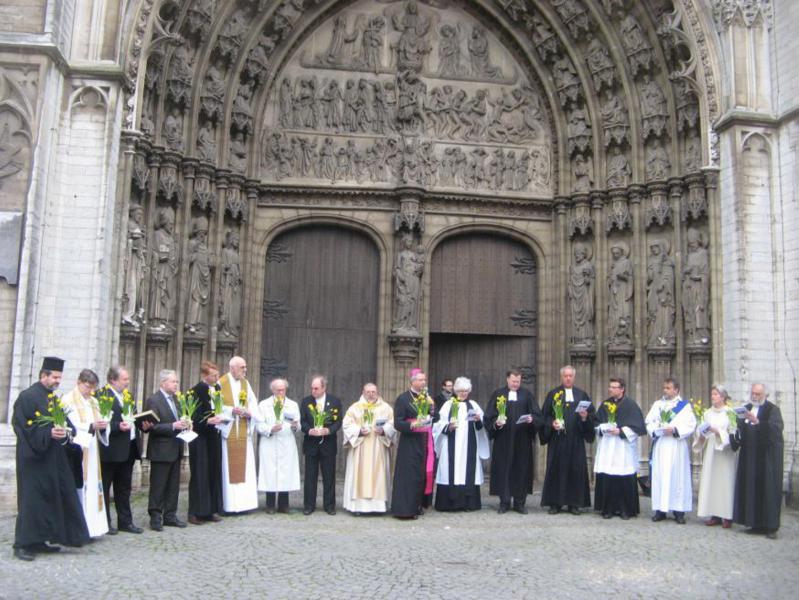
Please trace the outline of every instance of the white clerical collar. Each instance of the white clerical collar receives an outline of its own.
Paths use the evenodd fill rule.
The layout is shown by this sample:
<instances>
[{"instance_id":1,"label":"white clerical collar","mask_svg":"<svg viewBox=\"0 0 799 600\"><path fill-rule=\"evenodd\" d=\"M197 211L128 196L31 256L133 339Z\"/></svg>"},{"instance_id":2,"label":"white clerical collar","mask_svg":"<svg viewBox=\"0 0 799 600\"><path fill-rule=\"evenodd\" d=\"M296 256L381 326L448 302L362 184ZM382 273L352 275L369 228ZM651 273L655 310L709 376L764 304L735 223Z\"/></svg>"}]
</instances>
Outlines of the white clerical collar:
<instances>
[{"instance_id":1,"label":"white clerical collar","mask_svg":"<svg viewBox=\"0 0 799 600\"><path fill-rule=\"evenodd\" d=\"M315 400L316 403L318 407L322 408L325 406L326 398L326 394L323 394L322 396L316 399Z\"/></svg>"},{"instance_id":2,"label":"white clerical collar","mask_svg":"<svg viewBox=\"0 0 799 600\"><path fill-rule=\"evenodd\" d=\"M574 400L573 388L564 388L565 394L565 399L567 403L572 403Z\"/></svg>"}]
</instances>

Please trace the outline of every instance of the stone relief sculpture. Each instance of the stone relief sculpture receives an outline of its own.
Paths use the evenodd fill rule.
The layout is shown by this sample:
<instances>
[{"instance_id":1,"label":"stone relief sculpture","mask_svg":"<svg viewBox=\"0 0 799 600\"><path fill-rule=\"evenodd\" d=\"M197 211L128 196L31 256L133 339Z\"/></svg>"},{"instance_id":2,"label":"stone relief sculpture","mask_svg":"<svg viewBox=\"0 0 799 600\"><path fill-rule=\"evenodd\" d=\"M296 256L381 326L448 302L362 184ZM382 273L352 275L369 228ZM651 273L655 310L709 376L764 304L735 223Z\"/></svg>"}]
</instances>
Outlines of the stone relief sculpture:
<instances>
[{"instance_id":1,"label":"stone relief sculpture","mask_svg":"<svg viewBox=\"0 0 799 600\"><path fill-rule=\"evenodd\" d=\"M165 138L166 144L168 148L177 152L182 152L184 148L183 133L183 115L178 107L173 107L171 113L166 117L163 128L163 133Z\"/></svg>"},{"instance_id":2,"label":"stone relief sculpture","mask_svg":"<svg viewBox=\"0 0 799 600\"><path fill-rule=\"evenodd\" d=\"M150 312L153 328L162 330L168 328L173 316L173 311L176 299L176 277L178 270L178 255L177 242L174 232L175 217L174 210L169 206L159 209L156 219L152 252L152 264L153 286Z\"/></svg>"},{"instance_id":3,"label":"stone relief sculpture","mask_svg":"<svg viewBox=\"0 0 799 600\"><path fill-rule=\"evenodd\" d=\"M573 251L574 261L569 270L568 293L570 307L571 325L570 343L574 346L593 346L595 337L594 323L595 319L595 282L596 276L594 264L591 260L592 254L590 246L579 242L574 245Z\"/></svg>"},{"instance_id":4,"label":"stone relief sculpture","mask_svg":"<svg viewBox=\"0 0 799 600\"><path fill-rule=\"evenodd\" d=\"M627 186L630 176L633 174L627 157L618 146L614 146L611 156L608 162L607 171L607 186L610 188L622 188Z\"/></svg>"},{"instance_id":5,"label":"stone relief sculpture","mask_svg":"<svg viewBox=\"0 0 799 600\"><path fill-rule=\"evenodd\" d=\"M623 241L616 241L611 244L610 249L612 259L608 275L608 288L609 292L608 303L608 346L613 347L632 347L633 311L632 301L634 290L634 272L632 263L629 258L629 247Z\"/></svg>"},{"instance_id":6,"label":"stone relief sculpture","mask_svg":"<svg viewBox=\"0 0 799 600\"><path fill-rule=\"evenodd\" d=\"M222 334L231 337L237 337L240 330L241 290L242 281L239 252L239 235L230 229L226 234L222 247L220 266L220 292L219 315L219 329Z\"/></svg>"},{"instance_id":7,"label":"stone relief sculpture","mask_svg":"<svg viewBox=\"0 0 799 600\"><path fill-rule=\"evenodd\" d=\"M198 217L192 221L192 228L188 248L189 274L188 307L185 328L191 333L204 332L206 325L206 314L210 296L212 256L207 244L208 228L208 220L204 217Z\"/></svg>"},{"instance_id":8,"label":"stone relief sculpture","mask_svg":"<svg viewBox=\"0 0 799 600\"><path fill-rule=\"evenodd\" d=\"M646 162L645 169L647 180L652 181L659 181L668 179L671 166L670 159L666 150L662 142L656 139L646 148Z\"/></svg>"},{"instance_id":9,"label":"stone relief sculpture","mask_svg":"<svg viewBox=\"0 0 799 600\"><path fill-rule=\"evenodd\" d=\"M224 80L219 70L216 65L212 63L207 70L204 81L204 86L200 100L202 111L209 119L215 119L220 118L226 92L226 88Z\"/></svg>"},{"instance_id":10,"label":"stone relief sculpture","mask_svg":"<svg viewBox=\"0 0 799 600\"><path fill-rule=\"evenodd\" d=\"M345 50L357 39L358 35L357 29L352 32L347 32L347 20L345 16L340 15L335 18L331 39L325 53L318 56L320 61L331 65L341 64L344 62Z\"/></svg>"},{"instance_id":11,"label":"stone relief sculpture","mask_svg":"<svg viewBox=\"0 0 799 600\"><path fill-rule=\"evenodd\" d=\"M640 95L644 140L651 134L657 137L661 136L665 129L666 125L668 112L667 101L664 93L658 84L650 78L649 74L645 73L643 76L643 81L640 88Z\"/></svg>"},{"instance_id":12,"label":"stone relief sculpture","mask_svg":"<svg viewBox=\"0 0 799 600\"><path fill-rule=\"evenodd\" d=\"M439 77L456 78L464 75L463 67L461 61L461 47L460 30L459 25L443 24L439 30L440 41L439 42L439 60L438 73Z\"/></svg>"},{"instance_id":13,"label":"stone relief sculpture","mask_svg":"<svg viewBox=\"0 0 799 600\"><path fill-rule=\"evenodd\" d=\"M192 61L189 55L186 45L182 44L177 46L172 57L169 76L167 80L167 85L168 95L175 104L182 106L188 106L190 103L191 89L193 80L193 74Z\"/></svg>"},{"instance_id":14,"label":"stone relief sculpture","mask_svg":"<svg viewBox=\"0 0 799 600\"><path fill-rule=\"evenodd\" d=\"M615 69L611 58L606 47L599 38L593 37L590 42L586 54L586 60L592 75L594 86L599 93L604 86L609 89L613 87L615 76Z\"/></svg>"},{"instance_id":15,"label":"stone relief sculpture","mask_svg":"<svg viewBox=\"0 0 799 600\"><path fill-rule=\"evenodd\" d=\"M575 192L584 193L590 191L593 184L593 163L590 155L584 156L578 153L572 161L572 172L574 180L574 184L573 188Z\"/></svg>"},{"instance_id":16,"label":"stone relief sculpture","mask_svg":"<svg viewBox=\"0 0 799 600\"><path fill-rule=\"evenodd\" d=\"M382 17L376 16L370 18L367 25L361 35L361 47L357 62L359 66L375 73L378 73L381 67L381 52L383 44L383 30L385 25L385 21Z\"/></svg>"},{"instance_id":17,"label":"stone relief sculpture","mask_svg":"<svg viewBox=\"0 0 799 600\"><path fill-rule=\"evenodd\" d=\"M606 147L613 143L621 145L628 140L629 122L626 109L618 96L609 91L607 91L605 100L600 108L603 121L604 141Z\"/></svg>"},{"instance_id":18,"label":"stone relief sculpture","mask_svg":"<svg viewBox=\"0 0 799 600\"><path fill-rule=\"evenodd\" d=\"M125 283L123 296L122 323L138 328L144 322L144 314L142 292L143 281L147 271L147 258L146 235L144 224L144 211L141 205L132 203L129 210L128 231L128 238L124 265L125 273Z\"/></svg>"},{"instance_id":19,"label":"stone relief sculpture","mask_svg":"<svg viewBox=\"0 0 799 600\"><path fill-rule=\"evenodd\" d=\"M392 47L395 53L396 66L400 74L405 70L421 71L424 67L424 61L427 54L431 51L431 47L426 38L431 25L431 19L420 15L417 2L411 0L406 4L404 12L394 13L391 18L393 29L401 33L399 39Z\"/></svg>"},{"instance_id":20,"label":"stone relief sculpture","mask_svg":"<svg viewBox=\"0 0 799 600\"><path fill-rule=\"evenodd\" d=\"M691 228L687 233L687 254L682 275L682 302L685 327L688 344L708 345L710 338L710 318L709 311L710 289L710 267L706 241L703 234L699 230Z\"/></svg>"},{"instance_id":21,"label":"stone relief sculpture","mask_svg":"<svg viewBox=\"0 0 799 600\"><path fill-rule=\"evenodd\" d=\"M402 334L419 334L419 309L421 301L421 279L424 268L423 251L419 248L414 248L414 237L408 234L402 237L401 246L394 268L394 282L395 286L394 305L394 315L392 332Z\"/></svg>"},{"instance_id":22,"label":"stone relief sculpture","mask_svg":"<svg viewBox=\"0 0 799 600\"><path fill-rule=\"evenodd\" d=\"M240 173L245 173L247 169L247 150L244 135L242 132L238 132L232 137L229 149L229 164L232 169Z\"/></svg>"},{"instance_id":23,"label":"stone relief sculpture","mask_svg":"<svg viewBox=\"0 0 799 600\"><path fill-rule=\"evenodd\" d=\"M468 44L468 49L470 57L471 71L472 76L476 78L494 80L503 78L503 74L500 68L493 65L490 60L488 40L486 36L485 29L481 26L475 25L472 29Z\"/></svg>"},{"instance_id":24,"label":"stone relief sculpture","mask_svg":"<svg viewBox=\"0 0 799 600\"><path fill-rule=\"evenodd\" d=\"M647 261L647 305L648 343L650 348L661 347L669 347L674 345L676 337L674 325L676 313L674 261L669 255L669 243L663 239L655 239L648 244L650 254Z\"/></svg>"}]
</instances>

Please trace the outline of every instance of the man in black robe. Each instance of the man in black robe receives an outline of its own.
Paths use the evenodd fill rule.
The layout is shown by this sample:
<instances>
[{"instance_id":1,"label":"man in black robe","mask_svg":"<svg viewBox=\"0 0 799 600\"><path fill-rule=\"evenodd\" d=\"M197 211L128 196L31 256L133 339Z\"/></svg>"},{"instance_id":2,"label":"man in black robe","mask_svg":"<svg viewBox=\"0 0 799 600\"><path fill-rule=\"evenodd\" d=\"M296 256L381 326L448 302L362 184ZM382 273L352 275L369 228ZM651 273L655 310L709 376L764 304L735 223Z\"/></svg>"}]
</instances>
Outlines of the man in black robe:
<instances>
[{"instance_id":1,"label":"man in black robe","mask_svg":"<svg viewBox=\"0 0 799 600\"><path fill-rule=\"evenodd\" d=\"M446 378L442 382L439 392L434 399L436 414L439 414L442 406L446 402L453 396L453 387L454 383L452 379Z\"/></svg>"},{"instance_id":2,"label":"man in black robe","mask_svg":"<svg viewBox=\"0 0 799 600\"><path fill-rule=\"evenodd\" d=\"M35 423L38 416L49 414L48 402L61 380L64 361L55 357L45 357L39 375L39 381L20 393L14 405L12 424L17 437L16 466L18 514L15 527L14 556L20 560L33 561L36 553L51 553L60 551L60 547L50 545L46 542L78 547L88 542L90 538L78 495L65 446L72 434L68 429Z\"/></svg>"},{"instance_id":3,"label":"man in black robe","mask_svg":"<svg viewBox=\"0 0 799 600\"><path fill-rule=\"evenodd\" d=\"M141 440L135 426L123 420L123 397L128 388L130 379L129 372L123 366L112 366L107 373L108 384L97 393L97 397L108 397L113 399L112 417L109 423L110 430L108 447L100 443L99 447L104 498L109 528L108 534L113 535L120 531L139 534L144 530L134 524L130 503L130 497L132 486L132 473L135 462L141 458L140 444ZM112 485L114 490L114 501L117 517L117 528L112 526L109 498Z\"/></svg>"},{"instance_id":4,"label":"man in black robe","mask_svg":"<svg viewBox=\"0 0 799 600\"><path fill-rule=\"evenodd\" d=\"M513 498L513 509L520 514L527 514L526 501L527 495L532 493L534 476L534 447L536 431L543 426L542 413L530 390L521 387L522 376L520 371L513 369L506 372L506 385L493 392L486 406L484 422L489 438L493 440L489 494L500 497L499 514L506 513L509 509ZM496 423L499 416L497 401L502 396L506 403L506 419L504 423Z\"/></svg>"},{"instance_id":5,"label":"man in black robe","mask_svg":"<svg viewBox=\"0 0 799 600\"><path fill-rule=\"evenodd\" d=\"M419 369L413 369L410 375L410 389L397 397L394 407L394 427L400 433L392 489L391 511L393 516L402 519L416 519L429 506L433 491L434 463L434 455L431 425L420 426L417 420L417 411L413 404L423 393L426 397L427 376ZM434 415L435 406L432 406L430 415Z\"/></svg>"},{"instance_id":6,"label":"man in black robe","mask_svg":"<svg viewBox=\"0 0 799 600\"><path fill-rule=\"evenodd\" d=\"M769 401L765 385L756 382L751 389L751 402L746 405L747 412L739 418L737 432L731 439L731 446L740 452L738 463L735 491L733 517L734 522L747 526L747 533L764 534L770 539L776 539L779 528L782 498L783 464L783 422L779 407Z\"/></svg>"},{"instance_id":7,"label":"man in black robe","mask_svg":"<svg viewBox=\"0 0 799 600\"><path fill-rule=\"evenodd\" d=\"M201 364L201 381L191 389L199 403L193 417L193 430L198 436L189 446L190 480L189 485L188 522L195 525L201 525L207 521L218 522L222 520L218 513L223 512L222 477L222 440L221 433L215 425L220 422L220 418L213 415L214 410L210 395L211 390L220 391L219 383L220 370L213 362L205 361Z\"/></svg>"},{"instance_id":8,"label":"man in black robe","mask_svg":"<svg viewBox=\"0 0 799 600\"><path fill-rule=\"evenodd\" d=\"M572 366L565 366L560 369L561 385L547 393L542 411L545 423L539 432L542 445L548 445L547 458L547 468L542 493L542 506L549 506L549 514L557 514L565 504L572 514L579 515L581 507L590 507L591 503L585 444L594 442L596 421L595 410L591 402L586 409L578 411L577 406L583 401L592 402L586 392L573 386L576 372ZM555 417L555 406L557 402L561 403L563 410L562 422Z\"/></svg>"}]
</instances>

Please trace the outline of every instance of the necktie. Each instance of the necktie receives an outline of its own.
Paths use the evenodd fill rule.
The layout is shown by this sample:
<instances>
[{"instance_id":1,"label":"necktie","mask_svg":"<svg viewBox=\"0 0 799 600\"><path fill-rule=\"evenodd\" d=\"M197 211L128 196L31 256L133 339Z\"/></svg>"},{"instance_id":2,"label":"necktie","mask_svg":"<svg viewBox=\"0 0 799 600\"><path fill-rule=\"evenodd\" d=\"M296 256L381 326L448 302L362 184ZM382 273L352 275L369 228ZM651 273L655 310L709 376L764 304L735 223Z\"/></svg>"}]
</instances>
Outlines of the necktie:
<instances>
[{"instance_id":1,"label":"necktie","mask_svg":"<svg viewBox=\"0 0 799 600\"><path fill-rule=\"evenodd\" d=\"M170 395L167 396L167 401L175 419L176 420L178 420L178 416L176 408L174 402L173 397Z\"/></svg>"}]
</instances>

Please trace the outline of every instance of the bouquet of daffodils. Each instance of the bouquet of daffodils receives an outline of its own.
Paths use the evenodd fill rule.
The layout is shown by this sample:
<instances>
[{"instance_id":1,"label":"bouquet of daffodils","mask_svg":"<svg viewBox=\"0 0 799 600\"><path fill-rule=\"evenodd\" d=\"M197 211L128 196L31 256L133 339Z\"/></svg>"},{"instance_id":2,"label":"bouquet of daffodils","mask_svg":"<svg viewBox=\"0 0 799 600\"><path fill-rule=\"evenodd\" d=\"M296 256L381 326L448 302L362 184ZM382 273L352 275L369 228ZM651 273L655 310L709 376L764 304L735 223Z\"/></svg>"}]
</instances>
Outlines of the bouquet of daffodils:
<instances>
[{"instance_id":1,"label":"bouquet of daffodils","mask_svg":"<svg viewBox=\"0 0 799 600\"><path fill-rule=\"evenodd\" d=\"M134 415L136 408L136 404L129 390L125 389L122 393L122 410L123 420L129 423L134 423Z\"/></svg>"},{"instance_id":2,"label":"bouquet of daffodils","mask_svg":"<svg viewBox=\"0 0 799 600\"><path fill-rule=\"evenodd\" d=\"M372 405L368 403L363 412L363 426L367 428L372 428L375 420L374 409Z\"/></svg>"},{"instance_id":3,"label":"bouquet of daffodils","mask_svg":"<svg viewBox=\"0 0 799 600\"><path fill-rule=\"evenodd\" d=\"M556 421L560 423L561 427L561 431L565 431L564 408L564 404L563 399L564 393L562 389L554 395L553 400L553 410Z\"/></svg>"},{"instance_id":4,"label":"bouquet of daffodils","mask_svg":"<svg viewBox=\"0 0 799 600\"><path fill-rule=\"evenodd\" d=\"M670 422L674 415L672 410L660 410L660 421L661 425L665 426Z\"/></svg>"},{"instance_id":5,"label":"bouquet of daffodils","mask_svg":"<svg viewBox=\"0 0 799 600\"><path fill-rule=\"evenodd\" d=\"M616 415L618 407L615 402L605 401L604 404L606 411L608 415L608 423L616 425Z\"/></svg>"},{"instance_id":6,"label":"bouquet of daffodils","mask_svg":"<svg viewBox=\"0 0 799 600\"><path fill-rule=\"evenodd\" d=\"M35 411L35 419L31 419L26 422L28 426L36 425L41 426L51 425L55 427L67 429L67 417L70 410L63 403L61 398L51 391L48 395L47 414L42 414L39 410Z\"/></svg>"},{"instance_id":7,"label":"bouquet of daffodils","mask_svg":"<svg viewBox=\"0 0 799 600\"><path fill-rule=\"evenodd\" d=\"M696 418L697 422L703 422L706 410L704 407L701 399L690 399L692 409Z\"/></svg>"},{"instance_id":8,"label":"bouquet of daffodils","mask_svg":"<svg viewBox=\"0 0 799 600\"><path fill-rule=\"evenodd\" d=\"M728 419L728 431L731 433L737 431L738 423L738 419L737 415L730 404L727 402L726 408L726 412Z\"/></svg>"},{"instance_id":9,"label":"bouquet of daffodils","mask_svg":"<svg viewBox=\"0 0 799 600\"><path fill-rule=\"evenodd\" d=\"M417 415L417 422L421 424L425 423L429 417L432 404L425 389L416 396L416 398L412 401L412 405L416 411Z\"/></svg>"},{"instance_id":10,"label":"bouquet of daffodils","mask_svg":"<svg viewBox=\"0 0 799 600\"><path fill-rule=\"evenodd\" d=\"M180 418L187 423L191 421L196 410L199 404L199 399L195 397L194 391L190 390L184 393L178 391L176 395L178 402Z\"/></svg>"},{"instance_id":11,"label":"bouquet of daffodils","mask_svg":"<svg viewBox=\"0 0 799 600\"><path fill-rule=\"evenodd\" d=\"M324 428L327 420L330 419L334 420L334 415L329 411L321 411L313 401L309 406L309 409L312 415L315 429Z\"/></svg>"},{"instance_id":12,"label":"bouquet of daffodils","mask_svg":"<svg viewBox=\"0 0 799 600\"><path fill-rule=\"evenodd\" d=\"M106 387L105 393L97 397L93 394L92 396L97 403L101 420L110 421L113 414L114 396L109 387Z\"/></svg>"},{"instance_id":13,"label":"bouquet of daffodils","mask_svg":"<svg viewBox=\"0 0 799 600\"><path fill-rule=\"evenodd\" d=\"M497 396L496 404L498 415L497 422L501 424L505 424L507 420L507 398L503 395Z\"/></svg>"},{"instance_id":14,"label":"bouquet of daffodils","mask_svg":"<svg viewBox=\"0 0 799 600\"><path fill-rule=\"evenodd\" d=\"M459 416L459 412L462 402L457 396L453 395L451 399L450 416L450 423L457 424Z\"/></svg>"},{"instance_id":15,"label":"bouquet of daffodils","mask_svg":"<svg viewBox=\"0 0 799 600\"><path fill-rule=\"evenodd\" d=\"M277 423L281 422L285 401L282 396L275 396L273 403L273 407L275 419Z\"/></svg>"}]
</instances>

